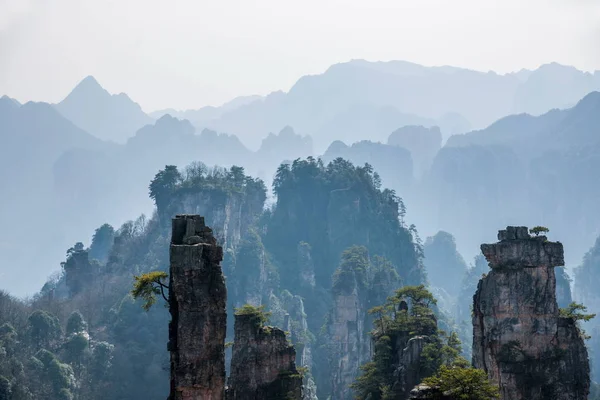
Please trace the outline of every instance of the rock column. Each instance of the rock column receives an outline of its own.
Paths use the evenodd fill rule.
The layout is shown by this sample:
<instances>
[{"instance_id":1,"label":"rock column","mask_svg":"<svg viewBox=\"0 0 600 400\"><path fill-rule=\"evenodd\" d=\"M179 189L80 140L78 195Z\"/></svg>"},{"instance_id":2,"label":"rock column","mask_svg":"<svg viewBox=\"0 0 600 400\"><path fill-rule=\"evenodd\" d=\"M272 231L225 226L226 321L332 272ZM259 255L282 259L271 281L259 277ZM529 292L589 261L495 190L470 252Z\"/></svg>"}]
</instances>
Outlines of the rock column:
<instances>
[{"instance_id":1,"label":"rock column","mask_svg":"<svg viewBox=\"0 0 600 400\"><path fill-rule=\"evenodd\" d=\"M223 257L222 247L218 246L210 228L205 226L204 218L197 215L177 215L172 222L172 238L170 248L170 280L169 303L172 320L169 325L169 344L171 371L171 388L169 400L223 400L226 380L224 351L226 328L226 302L227 292L220 263Z\"/></svg>"},{"instance_id":2,"label":"rock column","mask_svg":"<svg viewBox=\"0 0 600 400\"><path fill-rule=\"evenodd\" d=\"M581 334L574 319L560 317L556 299L556 281L554 267L565 265L562 243L548 241L545 236L531 237L526 227L508 227L498 233L499 242L492 244L482 244L481 249L492 270L480 280L474 299L473 322L473 365L486 371L491 380L499 385L502 400L540 400L544 399L565 400L586 400L590 386L588 354Z\"/></svg>"},{"instance_id":3,"label":"rock column","mask_svg":"<svg viewBox=\"0 0 600 400\"><path fill-rule=\"evenodd\" d=\"M235 330L231 371L227 393L227 400L302 400L302 378L295 365L296 352L293 346L288 342L285 332L275 327L263 326L257 315L251 314L235 315Z\"/></svg>"}]
</instances>

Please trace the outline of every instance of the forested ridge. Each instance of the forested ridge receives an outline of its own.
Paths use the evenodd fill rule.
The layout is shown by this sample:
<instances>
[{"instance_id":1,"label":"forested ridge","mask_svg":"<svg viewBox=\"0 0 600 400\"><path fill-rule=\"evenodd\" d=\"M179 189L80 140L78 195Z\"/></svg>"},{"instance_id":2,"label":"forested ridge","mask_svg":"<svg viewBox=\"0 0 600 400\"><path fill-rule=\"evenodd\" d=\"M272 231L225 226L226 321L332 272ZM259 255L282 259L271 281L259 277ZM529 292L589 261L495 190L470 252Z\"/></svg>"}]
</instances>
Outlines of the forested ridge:
<instances>
[{"instance_id":1,"label":"forested ridge","mask_svg":"<svg viewBox=\"0 0 600 400\"><path fill-rule=\"evenodd\" d=\"M353 246L362 246L363 257L375 266L369 274L371 282L387 282L392 275L398 285L424 283L423 250L414 226L406 226L404 204L395 192L382 188L379 176L369 165L356 166L339 158L326 165L320 160L308 158L279 166L273 187L278 200L270 207L265 207L266 187L261 180L247 176L242 168L209 168L198 162L181 169L169 165L156 174L149 186L150 195L157 206L152 217L140 216L116 229L105 223L96 230L89 247L80 242L68 250L60 272L51 277L38 294L28 300L18 300L3 292L0 298L0 371L3 399L32 399L36 398L87 399L105 398L107 392L115 399L142 399L165 398L168 389L167 336L168 311L159 303L146 312L130 295L134 276L151 271L168 271L168 245L170 238L170 218L176 213L201 213L226 251L223 265L229 292L228 315L233 318L233 308L245 304L264 305L272 312L270 324L281 325L285 314L290 314L291 338L299 349L309 386L317 387L320 395L329 386L327 353L316 350L330 342L325 328L335 292L347 285L339 268L342 252Z\"/></svg>"}]
</instances>

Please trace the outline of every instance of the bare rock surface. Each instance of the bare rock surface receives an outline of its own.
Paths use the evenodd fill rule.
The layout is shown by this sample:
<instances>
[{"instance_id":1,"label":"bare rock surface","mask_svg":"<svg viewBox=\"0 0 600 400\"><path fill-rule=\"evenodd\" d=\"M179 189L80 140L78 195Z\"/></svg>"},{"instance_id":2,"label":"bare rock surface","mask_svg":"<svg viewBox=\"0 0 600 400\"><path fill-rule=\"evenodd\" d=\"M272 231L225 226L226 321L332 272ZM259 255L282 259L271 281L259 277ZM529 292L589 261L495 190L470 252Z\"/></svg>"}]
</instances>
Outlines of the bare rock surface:
<instances>
[{"instance_id":1,"label":"bare rock surface","mask_svg":"<svg viewBox=\"0 0 600 400\"><path fill-rule=\"evenodd\" d=\"M227 400L302 400L302 378L295 365L296 353L294 348L288 341L285 332L278 328L262 325L255 315L235 315L235 333L229 385L227 389Z\"/></svg>"},{"instance_id":2,"label":"bare rock surface","mask_svg":"<svg viewBox=\"0 0 600 400\"><path fill-rule=\"evenodd\" d=\"M169 400L220 400L224 399L225 377L225 363L226 303L227 293L223 274L220 263L223 257L222 247L218 246L210 228L206 227L202 217L195 215L179 215L172 221L172 238L170 248L170 279L169 302L172 319L169 325L169 349L171 356L171 392Z\"/></svg>"},{"instance_id":3,"label":"bare rock surface","mask_svg":"<svg viewBox=\"0 0 600 400\"><path fill-rule=\"evenodd\" d=\"M473 365L487 372L490 379L499 385L502 400L526 400L547 399L582 400L587 399L590 386L588 354L581 334L573 318L560 317L556 297L556 281L554 267L564 265L563 247L561 243L547 241L546 237L530 237L526 227L509 227L498 234L499 243L482 244L481 249L492 270L480 280L474 299L473 318Z\"/></svg>"}]
</instances>

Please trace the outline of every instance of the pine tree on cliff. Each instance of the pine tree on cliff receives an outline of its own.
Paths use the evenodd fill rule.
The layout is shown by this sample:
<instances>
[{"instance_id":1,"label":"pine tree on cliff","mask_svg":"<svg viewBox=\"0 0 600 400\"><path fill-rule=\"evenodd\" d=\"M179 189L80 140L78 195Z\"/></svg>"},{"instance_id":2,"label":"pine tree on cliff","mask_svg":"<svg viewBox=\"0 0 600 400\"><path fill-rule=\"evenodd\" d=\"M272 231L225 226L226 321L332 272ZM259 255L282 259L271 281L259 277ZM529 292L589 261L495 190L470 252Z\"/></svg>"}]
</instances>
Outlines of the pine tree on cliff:
<instances>
[{"instance_id":1,"label":"pine tree on cliff","mask_svg":"<svg viewBox=\"0 0 600 400\"><path fill-rule=\"evenodd\" d=\"M169 203L171 195L177 186L181 182L182 177L176 166L172 165L167 165L164 169L159 171L149 185L149 194L151 199L153 199L157 208L159 213L164 212Z\"/></svg>"},{"instance_id":2,"label":"pine tree on cliff","mask_svg":"<svg viewBox=\"0 0 600 400\"><path fill-rule=\"evenodd\" d=\"M374 342L374 354L372 360L361 367L362 373L352 386L358 400L371 400L406 399L413 386L419 383L421 379L435 374L441 366L453 365L460 357L460 341L455 333L447 334L437 329L437 322L432 308L437 302L433 295L422 285L417 286L406 286L396 291L385 304L373 308L368 312L375 316L375 328L372 333ZM418 355L417 365L400 365L401 361L399 355L413 338L417 339L419 344L416 348ZM417 380L406 386L408 378L397 374L398 370L420 370Z\"/></svg>"}]
</instances>

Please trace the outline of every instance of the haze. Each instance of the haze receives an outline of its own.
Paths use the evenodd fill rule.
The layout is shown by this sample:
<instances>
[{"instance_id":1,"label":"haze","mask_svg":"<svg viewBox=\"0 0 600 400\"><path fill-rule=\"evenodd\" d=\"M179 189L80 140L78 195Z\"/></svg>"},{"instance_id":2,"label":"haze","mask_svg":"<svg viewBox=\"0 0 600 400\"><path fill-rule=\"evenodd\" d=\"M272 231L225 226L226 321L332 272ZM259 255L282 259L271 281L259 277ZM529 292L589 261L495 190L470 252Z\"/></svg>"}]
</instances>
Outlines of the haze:
<instances>
[{"instance_id":1,"label":"haze","mask_svg":"<svg viewBox=\"0 0 600 400\"><path fill-rule=\"evenodd\" d=\"M148 112L163 108L187 109L220 104L240 95L265 94L277 90L287 91L301 75L322 73L330 65L352 59L385 60L408 60L425 65L450 65L486 71L508 72L525 68L534 69L543 63L558 62L589 71L600 69L600 2L589 0L521 0L485 1L477 0L365 1L351 0L326 2L313 0L298 2L274 0L252 1L160 1L156 0L96 1L63 0L50 2L35 0L0 0L0 92L24 102L31 100L58 103L85 76L94 75L110 93L125 92Z\"/></svg>"}]
</instances>

